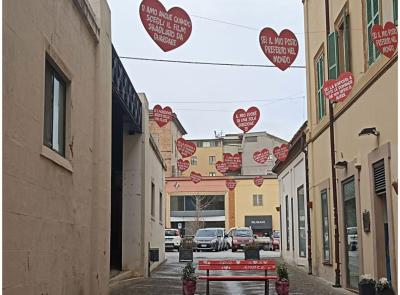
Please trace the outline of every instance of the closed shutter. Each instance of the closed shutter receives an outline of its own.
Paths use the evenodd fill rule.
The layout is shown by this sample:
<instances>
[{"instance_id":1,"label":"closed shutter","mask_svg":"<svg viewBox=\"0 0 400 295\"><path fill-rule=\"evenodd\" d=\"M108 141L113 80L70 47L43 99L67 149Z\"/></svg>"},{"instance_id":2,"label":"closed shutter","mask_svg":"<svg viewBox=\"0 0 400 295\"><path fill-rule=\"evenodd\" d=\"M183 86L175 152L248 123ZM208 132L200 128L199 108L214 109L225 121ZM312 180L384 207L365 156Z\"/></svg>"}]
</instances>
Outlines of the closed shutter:
<instances>
[{"instance_id":1,"label":"closed shutter","mask_svg":"<svg viewBox=\"0 0 400 295\"><path fill-rule=\"evenodd\" d=\"M398 23L398 0L393 0L393 15L394 23L397 27Z\"/></svg>"},{"instance_id":2,"label":"closed shutter","mask_svg":"<svg viewBox=\"0 0 400 295\"><path fill-rule=\"evenodd\" d=\"M338 76L339 71L338 66L338 55L337 36L337 32L333 32L329 34L328 39L328 79L336 79Z\"/></svg>"},{"instance_id":3,"label":"closed shutter","mask_svg":"<svg viewBox=\"0 0 400 295\"><path fill-rule=\"evenodd\" d=\"M344 47L344 70L345 72L350 71L350 35L349 20L349 16L345 10L343 20L343 31L344 37L343 35Z\"/></svg>"},{"instance_id":4,"label":"closed shutter","mask_svg":"<svg viewBox=\"0 0 400 295\"><path fill-rule=\"evenodd\" d=\"M386 193L386 182L385 169L384 160L380 160L380 161L373 164L373 171L374 189L375 193L379 196L385 195Z\"/></svg>"}]
</instances>

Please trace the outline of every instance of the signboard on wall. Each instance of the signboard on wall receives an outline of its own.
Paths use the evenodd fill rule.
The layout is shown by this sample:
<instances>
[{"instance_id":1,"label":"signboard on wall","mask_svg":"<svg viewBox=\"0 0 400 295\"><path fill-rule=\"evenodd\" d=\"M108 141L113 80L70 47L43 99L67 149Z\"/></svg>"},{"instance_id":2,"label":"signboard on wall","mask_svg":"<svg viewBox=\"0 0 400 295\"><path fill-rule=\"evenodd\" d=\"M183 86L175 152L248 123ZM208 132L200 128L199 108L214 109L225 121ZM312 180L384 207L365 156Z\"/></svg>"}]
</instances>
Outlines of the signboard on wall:
<instances>
[{"instance_id":1,"label":"signboard on wall","mask_svg":"<svg viewBox=\"0 0 400 295\"><path fill-rule=\"evenodd\" d=\"M272 216L270 215L266 215L264 216L245 216L245 225L246 227L250 227L254 230L261 229L267 229L272 230Z\"/></svg>"}]
</instances>

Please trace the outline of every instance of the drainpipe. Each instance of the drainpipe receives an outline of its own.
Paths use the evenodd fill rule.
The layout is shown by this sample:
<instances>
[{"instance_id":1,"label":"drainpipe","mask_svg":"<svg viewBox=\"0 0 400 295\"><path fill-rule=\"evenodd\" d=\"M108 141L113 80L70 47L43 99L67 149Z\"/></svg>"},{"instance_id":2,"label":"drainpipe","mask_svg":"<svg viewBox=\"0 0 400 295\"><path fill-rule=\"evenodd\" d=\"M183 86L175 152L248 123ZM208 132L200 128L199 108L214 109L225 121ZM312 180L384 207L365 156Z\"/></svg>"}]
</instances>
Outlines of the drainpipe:
<instances>
[{"instance_id":1,"label":"drainpipe","mask_svg":"<svg viewBox=\"0 0 400 295\"><path fill-rule=\"evenodd\" d=\"M334 224L335 228L334 232L335 248L335 261L336 265L335 274L335 284L332 286L337 288L341 287L340 282L340 272L339 249L339 240L338 217L338 206L337 193L336 180L335 157L335 146L334 129L334 125L333 106L331 101L329 101L329 119L330 141L331 162L332 184L333 201L334 213ZM330 32L329 4L329 0L325 0L326 27L327 39Z\"/></svg>"},{"instance_id":2,"label":"drainpipe","mask_svg":"<svg viewBox=\"0 0 400 295\"><path fill-rule=\"evenodd\" d=\"M303 153L304 151L305 156L306 184L306 189L307 213L307 234L308 240L307 238L308 248L308 274L311 275L312 273L312 254L311 241L312 243L311 234L310 210L309 189L309 176L308 155L308 145L306 144L304 136L303 135L302 142L303 140L302 145L304 148Z\"/></svg>"}]
</instances>

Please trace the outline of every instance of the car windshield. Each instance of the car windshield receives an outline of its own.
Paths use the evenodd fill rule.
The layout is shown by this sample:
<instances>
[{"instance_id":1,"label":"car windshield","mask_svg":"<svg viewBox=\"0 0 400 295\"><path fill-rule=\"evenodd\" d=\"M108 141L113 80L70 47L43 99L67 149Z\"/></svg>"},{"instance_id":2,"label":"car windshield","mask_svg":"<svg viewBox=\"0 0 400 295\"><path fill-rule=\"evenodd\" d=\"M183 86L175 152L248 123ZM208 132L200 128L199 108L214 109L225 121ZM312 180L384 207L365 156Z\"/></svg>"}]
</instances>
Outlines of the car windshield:
<instances>
[{"instance_id":1,"label":"car windshield","mask_svg":"<svg viewBox=\"0 0 400 295\"><path fill-rule=\"evenodd\" d=\"M216 230L206 229L201 229L197 231L196 236L197 237L213 237L217 236L217 232Z\"/></svg>"},{"instance_id":2,"label":"car windshield","mask_svg":"<svg viewBox=\"0 0 400 295\"><path fill-rule=\"evenodd\" d=\"M178 236L178 232L175 230L165 230L165 236Z\"/></svg>"},{"instance_id":3,"label":"car windshield","mask_svg":"<svg viewBox=\"0 0 400 295\"><path fill-rule=\"evenodd\" d=\"M234 234L234 236L241 237L251 237L253 236L251 231L249 230L236 230Z\"/></svg>"},{"instance_id":4,"label":"car windshield","mask_svg":"<svg viewBox=\"0 0 400 295\"><path fill-rule=\"evenodd\" d=\"M273 238L280 238L280 233L278 232L274 232L273 234Z\"/></svg>"}]
</instances>

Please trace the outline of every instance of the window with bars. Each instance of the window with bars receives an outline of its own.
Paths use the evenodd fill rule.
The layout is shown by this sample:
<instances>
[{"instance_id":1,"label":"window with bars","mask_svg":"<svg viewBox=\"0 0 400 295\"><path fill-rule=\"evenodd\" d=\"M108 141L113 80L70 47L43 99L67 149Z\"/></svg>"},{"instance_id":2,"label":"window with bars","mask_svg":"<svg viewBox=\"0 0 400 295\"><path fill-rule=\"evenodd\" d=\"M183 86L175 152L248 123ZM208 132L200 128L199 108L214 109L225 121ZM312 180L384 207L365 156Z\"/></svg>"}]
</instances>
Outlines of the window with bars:
<instances>
[{"instance_id":1,"label":"window with bars","mask_svg":"<svg viewBox=\"0 0 400 295\"><path fill-rule=\"evenodd\" d=\"M377 196L385 196L386 194L386 181L385 168L384 161L383 159L373 164L373 172L374 190Z\"/></svg>"},{"instance_id":2,"label":"window with bars","mask_svg":"<svg viewBox=\"0 0 400 295\"><path fill-rule=\"evenodd\" d=\"M325 98L322 91L323 86L324 82L324 57L322 53L316 60L316 66L317 86L317 109L318 121L320 121L326 114L326 109Z\"/></svg>"},{"instance_id":3,"label":"window with bars","mask_svg":"<svg viewBox=\"0 0 400 295\"><path fill-rule=\"evenodd\" d=\"M257 194L255 195L253 195L253 206L263 206L263 195Z\"/></svg>"},{"instance_id":4,"label":"window with bars","mask_svg":"<svg viewBox=\"0 0 400 295\"><path fill-rule=\"evenodd\" d=\"M380 54L378 49L377 49L373 43L371 34L371 30L374 24L379 24L380 20L380 13L379 0L365 0L366 2L367 27L368 53L368 65L370 65L375 62L379 55Z\"/></svg>"}]
</instances>

